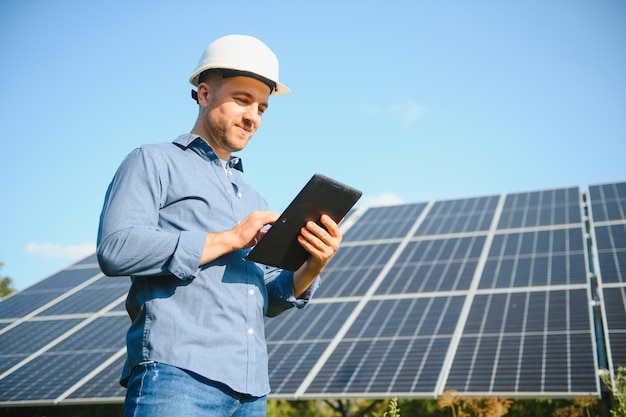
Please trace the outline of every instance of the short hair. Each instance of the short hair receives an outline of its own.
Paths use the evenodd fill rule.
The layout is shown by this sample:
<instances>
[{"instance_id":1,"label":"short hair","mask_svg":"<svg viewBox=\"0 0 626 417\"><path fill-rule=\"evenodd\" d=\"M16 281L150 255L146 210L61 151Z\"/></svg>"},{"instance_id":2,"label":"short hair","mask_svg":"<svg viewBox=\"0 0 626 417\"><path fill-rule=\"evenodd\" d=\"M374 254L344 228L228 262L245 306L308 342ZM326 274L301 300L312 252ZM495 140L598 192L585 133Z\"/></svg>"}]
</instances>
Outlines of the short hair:
<instances>
[{"instance_id":1,"label":"short hair","mask_svg":"<svg viewBox=\"0 0 626 417\"><path fill-rule=\"evenodd\" d=\"M224 78L220 70L213 69L209 69L207 70L202 72L198 77L198 84L203 83L203 82L213 86L218 79L222 79Z\"/></svg>"},{"instance_id":2,"label":"short hair","mask_svg":"<svg viewBox=\"0 0 626 417\"><path fill-rule=\"evenodd\" d=\"M205 83L213 88L218 85L220 81L224 78L220 70L213 69L209 69L202 72L198 77L198 85L201 83ZM197 91L192 88L191 93L192 97L198 104Z\"/></svg>"}]
</instances>

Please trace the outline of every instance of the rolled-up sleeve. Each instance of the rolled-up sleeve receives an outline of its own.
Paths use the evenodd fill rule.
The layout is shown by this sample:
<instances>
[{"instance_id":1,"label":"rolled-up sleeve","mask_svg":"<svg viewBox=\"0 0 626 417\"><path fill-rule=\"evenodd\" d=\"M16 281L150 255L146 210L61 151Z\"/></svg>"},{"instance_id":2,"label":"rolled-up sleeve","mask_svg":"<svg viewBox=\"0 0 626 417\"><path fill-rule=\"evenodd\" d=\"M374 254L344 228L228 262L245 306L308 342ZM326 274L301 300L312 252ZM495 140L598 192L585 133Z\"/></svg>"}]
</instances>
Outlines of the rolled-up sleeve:
<instances>
[{"instance_id":1,"label":"rolled-up sleeve","mask_svg":"<svg viewBox=\"0 0 626 417\"><path fill-rule=\"evenodd\" d=\"M293 272L270 267L266 267L265 280L268 292L269 304L266 316L270 317L274 317L291 308L295 307L299 309L304 308L309 302L321 284L321 278L318 276L315 280L300 297L295 297L293 286Z\"/></svg>"},{"instance_id":2,"label":"rolled-up sleeve","mask_svg":"<svg viewBox=\"0 0 626 417\"><path fill-rule=\"evenodd\" d=\"M190 277L197 271L206 234L200 231L166 231L159 228L159 209L162 202L162 179L159 173L160 162L147 150L140 148L130 153L121 164L112 181L106 194L99 227L97 250L98 261L103 272L110 276L121 276L130 275L139 276L173 274L182 279Z\"/></svg>"}]
</instances>

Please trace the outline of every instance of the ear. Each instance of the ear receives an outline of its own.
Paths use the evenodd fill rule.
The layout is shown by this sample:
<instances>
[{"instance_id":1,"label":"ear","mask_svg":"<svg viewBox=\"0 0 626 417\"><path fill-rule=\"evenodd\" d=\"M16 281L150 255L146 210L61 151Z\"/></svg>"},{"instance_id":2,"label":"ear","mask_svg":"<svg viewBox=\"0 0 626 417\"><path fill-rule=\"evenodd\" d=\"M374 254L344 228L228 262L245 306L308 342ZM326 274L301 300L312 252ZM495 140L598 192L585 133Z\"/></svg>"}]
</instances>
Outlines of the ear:
<instances>
[{"instance_id":1,"label":"ear","mask_svg":"<svg viewBox=\"0 0 626 417\"><path fill-rule=\"evenodd\" d=\"M197 101L200 107L208 107L210 99L211 89L211 87L206 83L200 83L197 88Z\"/></svg>"}]
</instances>

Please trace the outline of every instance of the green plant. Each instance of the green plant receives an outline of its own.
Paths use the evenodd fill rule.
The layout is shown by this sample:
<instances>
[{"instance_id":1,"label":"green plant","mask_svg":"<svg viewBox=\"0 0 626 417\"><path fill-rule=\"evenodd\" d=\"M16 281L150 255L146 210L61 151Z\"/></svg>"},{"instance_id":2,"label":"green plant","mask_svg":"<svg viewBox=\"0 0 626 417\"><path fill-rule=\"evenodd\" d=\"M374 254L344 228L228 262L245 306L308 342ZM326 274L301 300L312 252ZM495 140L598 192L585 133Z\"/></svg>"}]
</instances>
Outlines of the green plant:
<instances>
[{"instance_id":1,"label":"green plant","mask_svg":"<svg viewBox=\"0 0 626 417\"><path fill-rule=\"evenodd\" d=\"M437 402L440 408L450 407L453 417L467 417L471 416L482 417L500 417L506 415L513 402L505 398L499 397L484 397L470 398L457 395L455 390L448 390L438 397Z\"/></svg>"},{"instance_id":2,"label":"green plant","mask_svg":"<svg viewBox=\"0 0 626 417\"><path fill-rule=\"evenodd\" d=\"M619 367L613 378L613 384L609 373L604 373L601 377L602 382L611 390L613 403L610 412L612 417L621 417L626 416L626 367Z\"/></svg>"},{"instance_id":3,"label":"green plant","mask_svg":"<svg viewBox=\"0 0 626 417\"><path fill-rule=\"evenodd\" d=\"M398 407L398 401L397 397L394 397L389 403L388 410L383 415L383 417L400 417L400 410Z\"/></svg>"},{"instance_id":4,"label":"green plant","mask_svg":"<svg viewBox=\"0 0 626 417\"><path fill-rule=\"evenodd\" d=\"M450 407L453 417L457 417L457 407L459 407L456 395L455 396L456 391L449 390L442 393L437 399L437 403L440 408Z\"/></svg>"},{"instance_id":5,"label":"green plant","mask_svg":"<svg viewBox=\"0 0 626 417\"><path fill-rule=\"evenodd\" d=\"M574 404L580 408L582 410L583 410L586 417L591 417L591 413L590 409L591 409L597 405L598 401L596 398L588 396L589 397L578 397L574 399Z\"/></svg>"}]
</instances>

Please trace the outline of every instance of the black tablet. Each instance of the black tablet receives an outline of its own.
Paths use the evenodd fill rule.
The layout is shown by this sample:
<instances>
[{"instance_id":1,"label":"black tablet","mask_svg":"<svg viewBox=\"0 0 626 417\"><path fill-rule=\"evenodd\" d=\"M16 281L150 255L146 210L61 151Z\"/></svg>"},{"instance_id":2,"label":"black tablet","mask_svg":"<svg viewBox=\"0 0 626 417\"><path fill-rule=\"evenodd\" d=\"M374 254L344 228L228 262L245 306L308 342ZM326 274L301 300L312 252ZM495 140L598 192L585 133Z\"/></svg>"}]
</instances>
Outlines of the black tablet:
<instances>
[{"instance_id":1,"label":"black tablet","mask_svg":"<svg viewBox=\"0 0 626 417\"><path fill-rule=\"evenodd\" d=\"M338 223L356 203L362 195L361 191L318 173L312 177L262 238L247 256L248 260L288 270L295 271L305 262L310 255L297 241L300 230L310 219L321 225L320 218L322 214L326 214Z\"/></svg>"}]
</instances>

